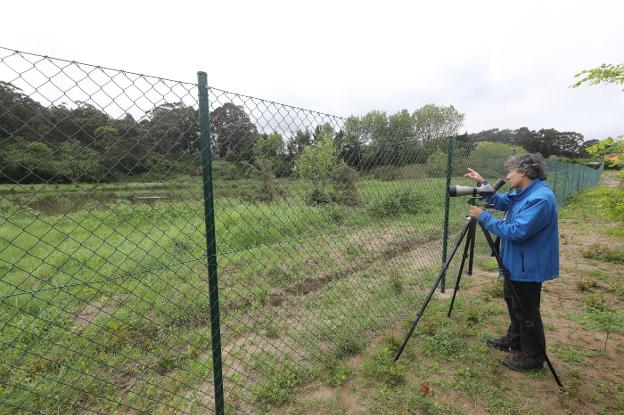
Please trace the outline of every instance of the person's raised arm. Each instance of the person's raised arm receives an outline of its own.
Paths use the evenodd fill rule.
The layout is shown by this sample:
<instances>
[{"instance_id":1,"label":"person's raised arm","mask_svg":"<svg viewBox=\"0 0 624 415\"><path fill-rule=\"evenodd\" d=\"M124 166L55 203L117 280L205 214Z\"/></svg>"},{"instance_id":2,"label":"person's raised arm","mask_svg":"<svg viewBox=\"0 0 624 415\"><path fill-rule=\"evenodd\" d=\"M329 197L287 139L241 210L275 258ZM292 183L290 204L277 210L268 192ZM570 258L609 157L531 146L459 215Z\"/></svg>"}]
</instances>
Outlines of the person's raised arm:
<instances>
[{"instance_id":1,"label":"person's raised arm","mask_svg":"<svg viewBox=\"0 0 624 415\"><path fill-rule=\"evenodd\" d=\"M476 180L478 184L484 181L483 177L477 172L474 170L470 168L468 168L468 173L464 174L464 177Z\"/></svg>"}]
</instances>

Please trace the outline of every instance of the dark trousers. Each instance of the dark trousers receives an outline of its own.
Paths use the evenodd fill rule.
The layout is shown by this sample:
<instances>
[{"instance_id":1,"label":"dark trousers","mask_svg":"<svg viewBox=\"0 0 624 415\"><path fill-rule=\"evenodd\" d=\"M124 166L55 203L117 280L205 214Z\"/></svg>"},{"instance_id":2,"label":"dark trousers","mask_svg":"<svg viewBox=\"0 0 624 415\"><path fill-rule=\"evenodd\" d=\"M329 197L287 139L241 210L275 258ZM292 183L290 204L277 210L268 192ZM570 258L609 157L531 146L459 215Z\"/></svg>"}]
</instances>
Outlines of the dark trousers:
<instances>
[{"instance_id":1,"label":"dark trousers","mask_svg":"<svg viewBox=\"0 0 624 415\"><path fill-rule=\"evenodd\" d=\"M511 323L508 329L507 336L510 342L521 347L519 349L529 357L541 362L545 361L543 350L545 350L545 336L540 311L540 296L542 283L532 282L525 282L511 281L526 314L526 316L522 311L514 296L507 279L505 279L504 288L504 296L507 306Z\"/></svg>"}]
</instances>

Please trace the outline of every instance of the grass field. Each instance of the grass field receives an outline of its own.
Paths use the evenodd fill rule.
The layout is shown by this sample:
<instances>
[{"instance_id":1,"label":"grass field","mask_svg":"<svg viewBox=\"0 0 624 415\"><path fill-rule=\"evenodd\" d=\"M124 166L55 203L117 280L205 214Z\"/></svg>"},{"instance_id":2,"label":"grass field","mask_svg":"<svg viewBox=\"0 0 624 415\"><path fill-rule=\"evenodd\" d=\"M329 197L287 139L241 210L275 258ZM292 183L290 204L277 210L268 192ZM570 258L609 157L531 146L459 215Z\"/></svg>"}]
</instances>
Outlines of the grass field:
<instances>
[{"instance_id":1,"label":"grass field","mask_svg":"<svg viewBox=\"0 0 624 415\"><path fill-rule=\"evenodd\" d=\"M506 399L500 395L512 389L509 382L501 390L500 379L505 375L480 341L505 319L494 281L468 277L453 320L443 319L445 300L433 303L401 363L394 365L389 360L408 323L438 273L441 255L444 179L360 181L357 186L359 202L356 206L306 204L311 184L285 179L276 181L284 196L273 202L264 202L260 180L215 181L215 207L226 404L228 413L365 413L462 412L461 401L494 413L512 413L523 408L520 398ZM2 365L0 369L1 413L31 412L60 413L210 413L213 409L212 359L202 195L199 178L180 177L168 182L43 186L0 186L1 213L0 274ZM451 235L455 234L465 219L466 200L452 200L450 215ZM608 345L618 344L619 314L602 313L615 321ZM563 343L552 350L575 358L574 347ZM478 256L483 269L494 267L486 255ZM550 386L547 372L530 377ZM454 283L458 260L449 272L448 286ZM590 295L600 282L584 281ZM478 239L477 252L485 253L484 240ZM562 399L570 405L576 397ZM588 314L586 325L597 314ZM600 254L612 257L608 248ZM600 298L588 298L600 306Z\"/></svg>"},{"instance_id":2,"label":"grass field","mask_svg":"<svg viewBox=\"0 0 624 415\"><path fill-rule=\"evenodd\" d=\"M0 261L1 330L3 363L0 370L2 405L0 413L31 412L177 412L202 413L213 409L211 344L201 181L196 177L167 182L84 185L1 186ZM409 312L424 295L440 264L444 179L425 179L417 181L391 181L363 180L358 183L359 203L355 206L328 205L310 206L305 200L311 185L299 181L281 180L276 183L284 189L285 197L271 203L260 201L261 183L251 180L214 182L226 402L243 411L254 411L285 403L296 386L320 377L319 361L333 362L360 351L368 344L367 338ZM455 229L464 221L465 201L452 204L451 223Z\"/></svg>"}]
</instances>

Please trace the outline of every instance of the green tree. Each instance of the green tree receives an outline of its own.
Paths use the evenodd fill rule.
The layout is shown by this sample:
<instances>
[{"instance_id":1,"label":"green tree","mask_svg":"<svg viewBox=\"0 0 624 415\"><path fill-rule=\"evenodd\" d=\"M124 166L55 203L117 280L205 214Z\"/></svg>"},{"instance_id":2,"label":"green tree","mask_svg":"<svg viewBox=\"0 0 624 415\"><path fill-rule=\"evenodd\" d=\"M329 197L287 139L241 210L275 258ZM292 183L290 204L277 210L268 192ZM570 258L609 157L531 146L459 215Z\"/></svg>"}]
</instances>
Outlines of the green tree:
<instances>
[{"instance_id":1,"label":"green tree","mask_svg":"<svg viewBox=\"0 0 624 415\"><path fill-rule=\"evenodd\" d=\"M388 118L386 113L382 111L371 111L360 118L360 127L361 141L365 146L363 153L363 169L370 169L378 165L382 165L390 157L386 157L386 147L388 132Z\"/></svg>"},{"instance_id":2,"label":"green tree","mask_svg":"<svg viewBox=\"0 0 624 415\"><path fill-rule=\"evenodd\" d=\"M311 134L307 131L297 130L294 136L288 141L287 146L287 150L288 160L293 161L300 155L305 147L312 145L313 140Z\"/></svg>"},{"instance_id":3,"label":"green tree","mask_svg":"<svg viewBox=\"0 0 624 415\"><path fill-rule=\"evenodd\" d=\"M308 197L310 204L320 204L334 202L346 204L356 204L358 200L356 184L357 173L338 157L338 152L334 141L327 130L316 142L314 146L306 146L300 155L295 161L295 173L300 177L312 181L313 186Z\"/></svg>"},{"instance_id":4,"label":"green tree","mask_svg":"<svg viewBox=\"0 0 624 415\"><path fill-rule=\"evenodd\" d=\"M93 105L85 102L77 102L76 108L71 108L63 104L51 107L44 116L46 123L40 131L40 135L45 138L47 143L62 143L70 139L75 139L88 146L94 145L98 140L96 129L102 126L111 124L112 120L107 114L101 111Z\"/></svg>"},{"instance_id":5,"label":"green tree","mask_svg":"<svg viewBox=\"0 0 624 415\"><path fill-rule=\"evenodd\" d=\"M285 145L283 138L277 131L270 134L260 134L257 141L254 143L253 150L254 159L257 166L261 164L264 169L268 169L276 176L287 176L290 172L290 163L286 160Z\"/></svg>"},{"instance_id":6,"label":"green tree","mask_svg":"<svg viewBox=\"0 0 624 415\"><path fill-rule=\"evenodd\" d=\"M546 157L553 155L573 158L585 155L585 144L583 136L579 133L573 132L561 132L554 129L542 129L538 131L529 130L526 126L515 130L504 129L502 130L496 129L486 130L476 133L467 135L465 142L469 143L488 142L498 142L522 147L530 152L539 152Z\"/></svg>"},{"instance_id":7,"label":"green tree","mask_svg":"<svg viewBox=\"0 0 624 415\"><path fill-rule=\"evenodd\" d=\"M171 153L181 154L197 152L200 148L199 142L198 115L197 110L180 102L175 103L166 103L158 106L147 113L149 121L142 126L145 131L144 135L147 140L146 144L162 154Z\"/></svg>"},{"instance_id":8,"label":"green tree","mask_svg":"<svg viewBox=\"0 0 624 415\"><path fill-rule=\"evenodd\" d=\"M213 154L218 158L230 161L239 161L252 162L253 158L253 146L258 136L258 132L256 127L242 107L231 103L227 103L222 106L214 110L210 115L211 130L213 146Z\"/></svg>"},{"instance_id":9,"label":"green tree","mask_svg":"<svg viewBox=\"0 0 624 415\"><path fill-rule=\"evenodd\" d=\"M36 142L27 140L21 137L13 137L13 142L4 142L0 147L0 164L2 167L2 179L9 178L11 183L36 183L53 179L59 179L55 164L54 149L43 142Z\"/></svg>"},{"instance_id":10,"label":"green tree","mask_svg":"<svg viewBox=\"0 0 624 415\"><path fill-rule=\"evenodd\" d=\"M390 164L400 166L408 163L404 149L407 143L415 140L415 127L414 120L406 109L404 109L388 117L388 131L384 144L386 147L384 164Z\"/></svg>"},{"instance_id":11,"label":"green tree","mask_svg":"<svg viewBox=\"0 0 624 415\"><path fill-rule=\"evenodd\" d=\"M428 104L413 112L412 117L414 122L415 134L416 138L421 142L426 142L438 139L457 135L459 130L463 124L465 115L457 111L452 105L448 106L437 106L433 104Z\"/></svg>"},{"instance_id":12,"label":"green tree","mask_svg":"<svg viewBox=\"0 0 624 415\"><path fill-rule=\"evenodd\" d=\"M105 174L105 170L102 164L102 155L95 150L84 145L76 140L68 140L60 146L60 152L63 156L58 158L57 165L57 172L71 182L88 181L96 181L101 179Z\"/></svg>"},{"instance_id":13,"label":"green tree","mask_svg":"<svg viewBox=\"0 0 624 415\"><path fill-rule=\"evenodd\" d=\"M506 160L513 154L520 154L528 152L520 146L513 146L507 143L483 141L477 143L476 147L471 152L469 156L465 160L464 165L454 167L455 174L464 173L467 167L477 170L483 177L488 178L493 182L499 177L503 177L506 173L503 167Z\"/></svg>"},{"instance_id":14,"label":"green tree","mask_svg":"<svg viewBox=\"0 0 624 415\"><path fill-rule=\"evenodd\" d=\"M447 154L442 151L438 149L433 153L429 157L425 166L425 171L429 177L445 177L447 168L447 162L448 158Z\"/></svg>"},{"instance_id":15,"label":"green tree","mask_svg":"<svg viewBox=\"0 0 624 415\"><path fill-rule=\"evenodd\" d=\"M586 148L587 153L591 155L600 157L606 161L606 165L608 168L619 169L617 170L624 168L624 134L616 138L609 137L594 144Z\"/></svg>"},{"instance_id":16,"label":"green tree","mask_svg":"<svg viewBox=\"0 0 624 415\"><path fill-rule=\"evenodd\" d=\"M30 140L35 140L39 137L44 121L44 117L46 110L43 106L23 93L21 89L9 83L0 80L0 139L8 138L18 136Z\"/></svg>"},{"instance_id":17,"label":"green tree","mask_svg":"<svg viewBox=\"0 0 624 415\"><path fill-rule=\"evenodd\" d=\"M335 130L331 124L326 122L326 123L321 124L316 126L313 135L313 143L319 140L323 137L327 136L332 137L335 135Z\"/></svg>"},{"instance_id":18,"label":"green tree","mask_svg":"<svg viewBox=\"0 0 624 415\"><path fill-rule=\"evenodd\" d=\"M354 168L360 169L362 161L363 151L364 144L362 140L361 124L358 117L352 116L345 121L344 128L336 137L336 144L338 148L340 158L348 165Z\"/></svg>"},{"instance_id":19,"label":"green tree","mask_svg":"<svg viewBox=\"0 0 624 415\"><path fill-rule=\"evenodd\" d=\"M330 177L338 161L337 154L337 150L332 139L328 136L324 136L317 141L316 146L306 146L300 155L295 161L295 171L298 176L302 178L311 180L320 185L324 184Z\"/></svg>"}]
</instances>

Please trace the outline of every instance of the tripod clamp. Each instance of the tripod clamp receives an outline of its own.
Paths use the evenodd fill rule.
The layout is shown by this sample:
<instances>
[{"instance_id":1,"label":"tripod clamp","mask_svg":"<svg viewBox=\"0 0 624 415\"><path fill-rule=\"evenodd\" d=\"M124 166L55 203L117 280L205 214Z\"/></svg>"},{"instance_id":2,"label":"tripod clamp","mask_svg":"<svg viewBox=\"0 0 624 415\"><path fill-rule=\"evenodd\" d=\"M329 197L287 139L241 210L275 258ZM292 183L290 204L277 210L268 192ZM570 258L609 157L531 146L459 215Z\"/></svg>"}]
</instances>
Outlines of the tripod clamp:
<instances>
[{"instance_id":1,"label":"tripod clamp","mask_svg":"<svg viewBox=\"0 0 624 415\"><path fill-rule=\"evenodd\" d=\"M487 198L484 196L478 196L480 197L475 197L468 199L467 203L472 206L476 206L481 207L487 209L491 209L495 207L495 205L490 203L478 204L483 201Z\"/></svg>"}]
</instances>

